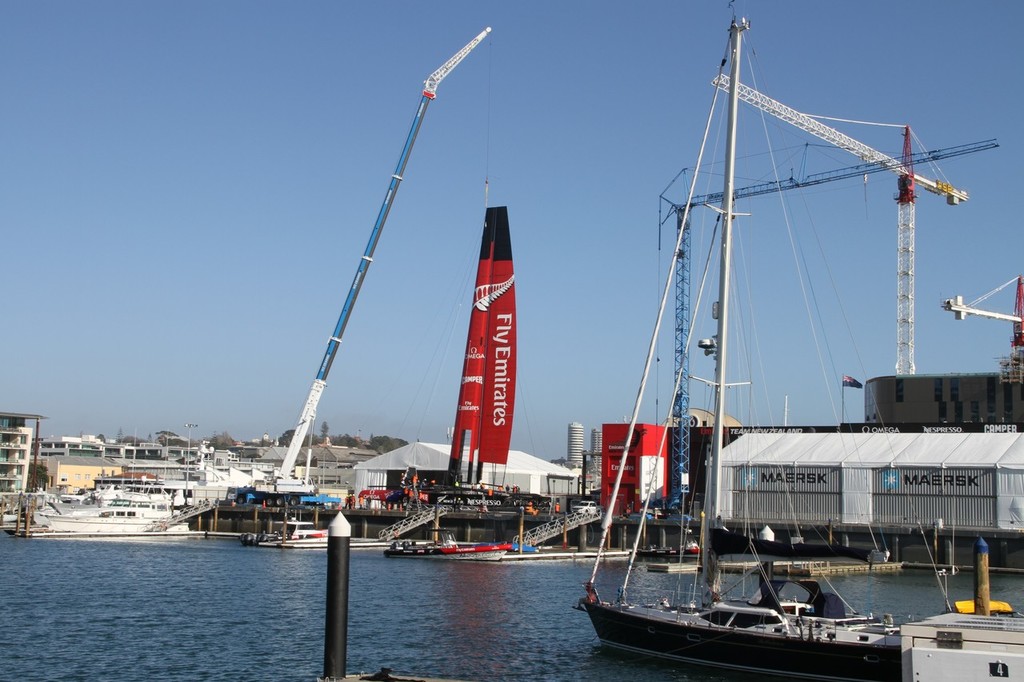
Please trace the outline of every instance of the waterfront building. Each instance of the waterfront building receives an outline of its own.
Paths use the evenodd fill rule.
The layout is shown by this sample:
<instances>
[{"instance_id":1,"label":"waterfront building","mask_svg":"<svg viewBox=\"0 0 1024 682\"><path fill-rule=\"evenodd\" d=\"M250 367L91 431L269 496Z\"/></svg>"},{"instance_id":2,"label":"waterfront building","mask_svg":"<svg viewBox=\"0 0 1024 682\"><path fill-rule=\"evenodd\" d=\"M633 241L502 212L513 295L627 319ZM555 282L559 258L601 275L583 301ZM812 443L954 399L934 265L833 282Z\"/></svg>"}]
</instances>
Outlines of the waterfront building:
<instances>
[{"instance_id":1,"label":"waterfront building","mask_svg":"<svg viewBox=\"0 0 1024 682\"><path fill-rule=\"evenodd\" d=\"M28 476L34 438L38 428L39 421L46 418L40 415L16 413L0 413L0 493L16 493L26 491L28 484Z\"/></svg>"},{"instance_id":2,"label":"waterfront building","mask_svg":"<svg viewBox=\"0 0 1024 682\"><path fill-rule=\"evenodd\" d=\"M1024 382L1007 380L1006 375L998 373L971 374L917 375L884 376L867 379L864 390L865 422L888 424L911 423L1024 423Z\"/></svg>"},{"instance_id":3,"label":"waterfront building","mask_svg":"<svg viewBox=\"0 0 1024 682\"><path fill-rule=\"evenodd\" d=\"M95 435L81 435L79 436L51 436L40 439L40 456L51 456L105 457L134 460L154 460L180 458L185 456L187 448L182 446L164 446L158 443L141 442L137 444L129 443L113 443ZM197 452L198 443L189 452Z\"/></svg>"},{"instance_id":4,"label":"waterfront building","mask_svg":"<svg viewBox=\"0 0 1024 682\"><path fill-rule=\"evenodd\" d=\"M63 455L59 456L40 456L40 463L47 468L47 490L56 490L62 493L75 493L81 490L91 491L95 489L95 481L104 477L120 475L123 471L123 467L119 466L114 459L100 456L88 455Z\"/></svg>"}]
</instances>

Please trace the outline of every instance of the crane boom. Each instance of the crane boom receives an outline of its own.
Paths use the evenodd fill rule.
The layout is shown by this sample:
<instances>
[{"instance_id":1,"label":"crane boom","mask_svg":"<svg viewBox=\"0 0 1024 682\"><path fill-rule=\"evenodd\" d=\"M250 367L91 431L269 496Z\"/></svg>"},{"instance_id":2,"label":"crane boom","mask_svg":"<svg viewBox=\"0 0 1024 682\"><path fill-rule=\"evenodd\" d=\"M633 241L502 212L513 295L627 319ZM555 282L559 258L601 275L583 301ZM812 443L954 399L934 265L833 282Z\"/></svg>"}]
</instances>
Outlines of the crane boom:
<instances>
[{"instance_id":1,"label":"crane boom","mask_svg":"<svg viewBox=\"0 0 1024 682\"><path fill-rule=\"evenodd\" d=\"M1022 322L1022 318L1018 315L1013 315L1009 314L983 310L964 304L963 297L959 295L945 300L942 306L944 310L954 313L955 319L960 320L964 320L969 315L971 315L993 319L1013 322L1018 324Z\"/></svg>"},{"instance_id":2,"label":"crane boom","mask_svg":"<svg viewBox=\"0 0 1024 682\"><path fill-rule=\"evenodd\" d=\"M874 149L815 119L775 100L741 83L738 90L740 99L831 144L850 152L868 163L879 164L886 169L903 176L910 172L901 161ZM945 196L948 204L955 205L970 198L968 192L954 187L949 183L925 178L914 172L915 183L934 194ZM729 86L729 76L722 75L713 80L713 85L726 91Z\"/></svg>"},{"instance_id":3,"label":"crane boom","mask_svg":"<svg viewBox=\"0 0 1024 682\"><path fill-rule=\"evenodd\" d=\"M801 178L791 177L785 180L774 180L736 189L733 198L739 199L792 189L801 189L833 181L860 177L889 169L874 162L867 162L852 166L824 172L805 175ZM914 164L930 162L999 147L995 139L916 153L911 157ZM691 200L691 205L698 206L706 204L714 206L720 204L723 192L713 192L696 196ZM683 206L670 202L673 210L681 210Z\"/></svg>"},{"instance_id":4,"label":"crane boom","mask_svg":"<svg viewBox=\"0 0 1024 682\"><path fill-rule=\"evenodd\" d=\"M962 320L970 315L1012 322L1011 355L1000 360L1001 374L1003 382L1024 383L1024 274L1011 280L980 298L969 304L964 304L962 295L943 301L942 308L954 313L955 319ZM1012 315L979 309L974 305L1015 282L1017 283L1014 312Z\"/></svg>"},{"instance_id":5,"label":"crane boom","mask_svg":"<svg viewBox=\"0 0 1024 682\"><path fill-rule=\"evenodd\" d=\"M914 351L915 221L914 187L920 186L931 192L945 197L948 204L955 205L968 199L967 192L944 182L921 177L914 172L910 159L910 129L905 127L904 161L899 161L848 136L747 86L738 83L740 99L815 136L852 153L869 163L877 163L899 175L897 243L897 346L896 375L915 375ZM712 84L721 89L729 89L729 79L720 74Z\"/></svg>"},{"instance_id":6,"label":"crane boom","mask_svg":"<svg viewBox=\"0 0 1024 682\"><path fill-rule=\"evenodd\" d=\"M396 195L428 105L436 96L436 90L439 84L490 32L491 28L487 27L464 47L427 78L420 102L378 215L371 231L369 240L356 272L335 328L328 341L325 353L300 414L278 476L276 480L276 487L279 492L307 493L314 490L307 477L301 480L292 478L292 473L303 442L315 420L316 410L326 384L326 380L341 342L343 335L367 272L373 261L373 255Z\"/></svg>"}]
</instances>

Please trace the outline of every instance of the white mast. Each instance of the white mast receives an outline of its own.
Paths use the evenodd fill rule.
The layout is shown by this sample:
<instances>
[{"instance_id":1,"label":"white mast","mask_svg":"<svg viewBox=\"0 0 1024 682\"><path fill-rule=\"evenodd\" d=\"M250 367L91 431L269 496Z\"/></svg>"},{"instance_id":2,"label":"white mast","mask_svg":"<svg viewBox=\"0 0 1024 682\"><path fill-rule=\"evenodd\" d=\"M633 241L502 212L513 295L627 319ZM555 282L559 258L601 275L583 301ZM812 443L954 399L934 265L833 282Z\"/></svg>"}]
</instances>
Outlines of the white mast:
<instances>
[{"instance_id":1,"label":"white mast","mask_svg":"<svg viewBox=\"0 0 1024 682\"><path fill-rule=\"evenodd\" d=\"M732 246L731 231L733 219L733 195L738 99L738 90L736 86L739 82L741 35L750 26L744 18L738 24L734 21L730 27L731 41L731 82L733 86L729 92L729 98L724 185L722 211L724 217L721 242L715 387L715 405L711 460L709 465L704 525L705 542L710 541L711 529L722 526L718 509L721 485L721 467L720 456L723 444L725 408L726 366L728 339L728 315L731 272L730 267ZM717 567L717 561L713 552L703 552L705 580L713 600L720 594L720 577Z\"/></svg>"}]
</instances>

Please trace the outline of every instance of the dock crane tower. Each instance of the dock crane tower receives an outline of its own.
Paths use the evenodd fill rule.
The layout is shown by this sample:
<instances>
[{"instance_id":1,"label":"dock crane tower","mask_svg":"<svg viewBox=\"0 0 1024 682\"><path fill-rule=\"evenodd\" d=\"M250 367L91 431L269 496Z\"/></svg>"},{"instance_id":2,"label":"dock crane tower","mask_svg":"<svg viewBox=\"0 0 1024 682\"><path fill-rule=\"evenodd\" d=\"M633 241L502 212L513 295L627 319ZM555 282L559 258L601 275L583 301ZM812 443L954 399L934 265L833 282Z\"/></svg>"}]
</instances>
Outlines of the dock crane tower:
<instances>
[{"instance_id":1,"label":"dock crane tower","mask_svg":"<svg viewBox=\"0 0 1024 682\"><path fill-rule=\"evenodd\" d=\"M896 375L915 375L914 354L914 292L915 190L917 186L944 197L949 205L956 205L968 199L968 193L946 182L928 179L914 172L913 166L875 150L809 116L772 99L747 86L739 84L739 98L755 107L855 155L867 162L877 164L899 175L898 186L897 307L897 352ZM910 154L910 127L905 126L903 154L906 160ZM722 75L713 80L714 85L723 90L729 89L729 77Z\"/></svg>"},{"instance_id":2,"label":"dock crane tower","mask_svg":"<svg viewBox=\"0 0 1024 682\"><path fill-rule=\"evenodd\" d=\"M674 431L670 480L672 500L683 500L689 491L688 480L690 452L689 433L683 418L689 411L688 380L689 376L687 344L690 326L690 244L689 225L683 224L687 206L671 202L662 194L661 199L670 205L670 214L676 217L678 230L685 230L681 244L682 253L677 265L676 286L675 371L683 375L679 393L675 397L672 407L673 422L680 427ZM890 170L886 165L873 161L831 171L807 175L802 178L791 177L786 180L766 182L734 190L734 199L746 198L771 193L810 187L829 182ZM925 163L999 147L994 138L978 142L911 154L904 147L904 165L911 168L914 163ZM690 206L721 204L722 192L716 192L693 197Z\"/></svg>"},{"instance_id":3,"label":"dock crane tower","mask_svg":"<svg viewBox=\"0 0 1024 682\"><path fill-rule=\"evenodd\" d=\"M955 319L962 320L971 315L1012 322L1011 355L1000 360L1002 381L1009 382L1024 383L1024 276L1018 276L969 304L964 304L962 295L945 300L942 306L945 310L954 313ZM1015 307L1013 315L983 310L974 306L1015 282L1017 283Z\"/></svg>"},{"instance_id":4,"label":"dock crane tower","mask_svg":"<svg viewBox=\"0 0 1024 682\"><path fill-rule=\"evenodd\" d=\"M428 105L436 96L436 90L441 82L492 30L489 26L479 34L426 79L420 102L396 168L393 174L384 200L372 229L368 244L359 262L356 273L334 330L329 339L325 353L300 414L284 459L274 485L274 492L278 497L303 495L314 493L315 489L308 477L308 465L304 479L293 478L292 474L303 442L315 420L316 410L347 324L369 267L373 260L373 255L396 195Z\"/></svg>"}]
</instances>

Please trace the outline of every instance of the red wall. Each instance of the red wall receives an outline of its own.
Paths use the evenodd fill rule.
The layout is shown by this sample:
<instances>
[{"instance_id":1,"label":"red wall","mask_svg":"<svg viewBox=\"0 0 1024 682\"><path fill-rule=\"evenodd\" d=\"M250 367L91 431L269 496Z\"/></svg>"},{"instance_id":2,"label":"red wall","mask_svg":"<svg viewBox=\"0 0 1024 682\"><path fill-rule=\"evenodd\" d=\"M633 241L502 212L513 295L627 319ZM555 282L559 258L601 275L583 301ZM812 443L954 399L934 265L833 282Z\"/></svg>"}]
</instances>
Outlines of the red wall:
<instances>
[{"instance_id":1,"label":"red wall","mask_svg":"<svg viewBox=\"0 0 1024 682\"><path fill-rule=\"evenodd\" d=\"M658 453L665 428L655 424L637 424L634 430L633 439L626 462L618 498L613 506L615 514L623 514L626 510L635 511L640 510L640 457L655 457ZM623 445L629 425L625 423L602 424L602 461L601 506L607 508L611 505L611 495L623 451ZM668 445L667 442L662 455L664 489L655 492L655 497L667 494L670 480L668 476Z\"/></svg>"}]
</instances>

